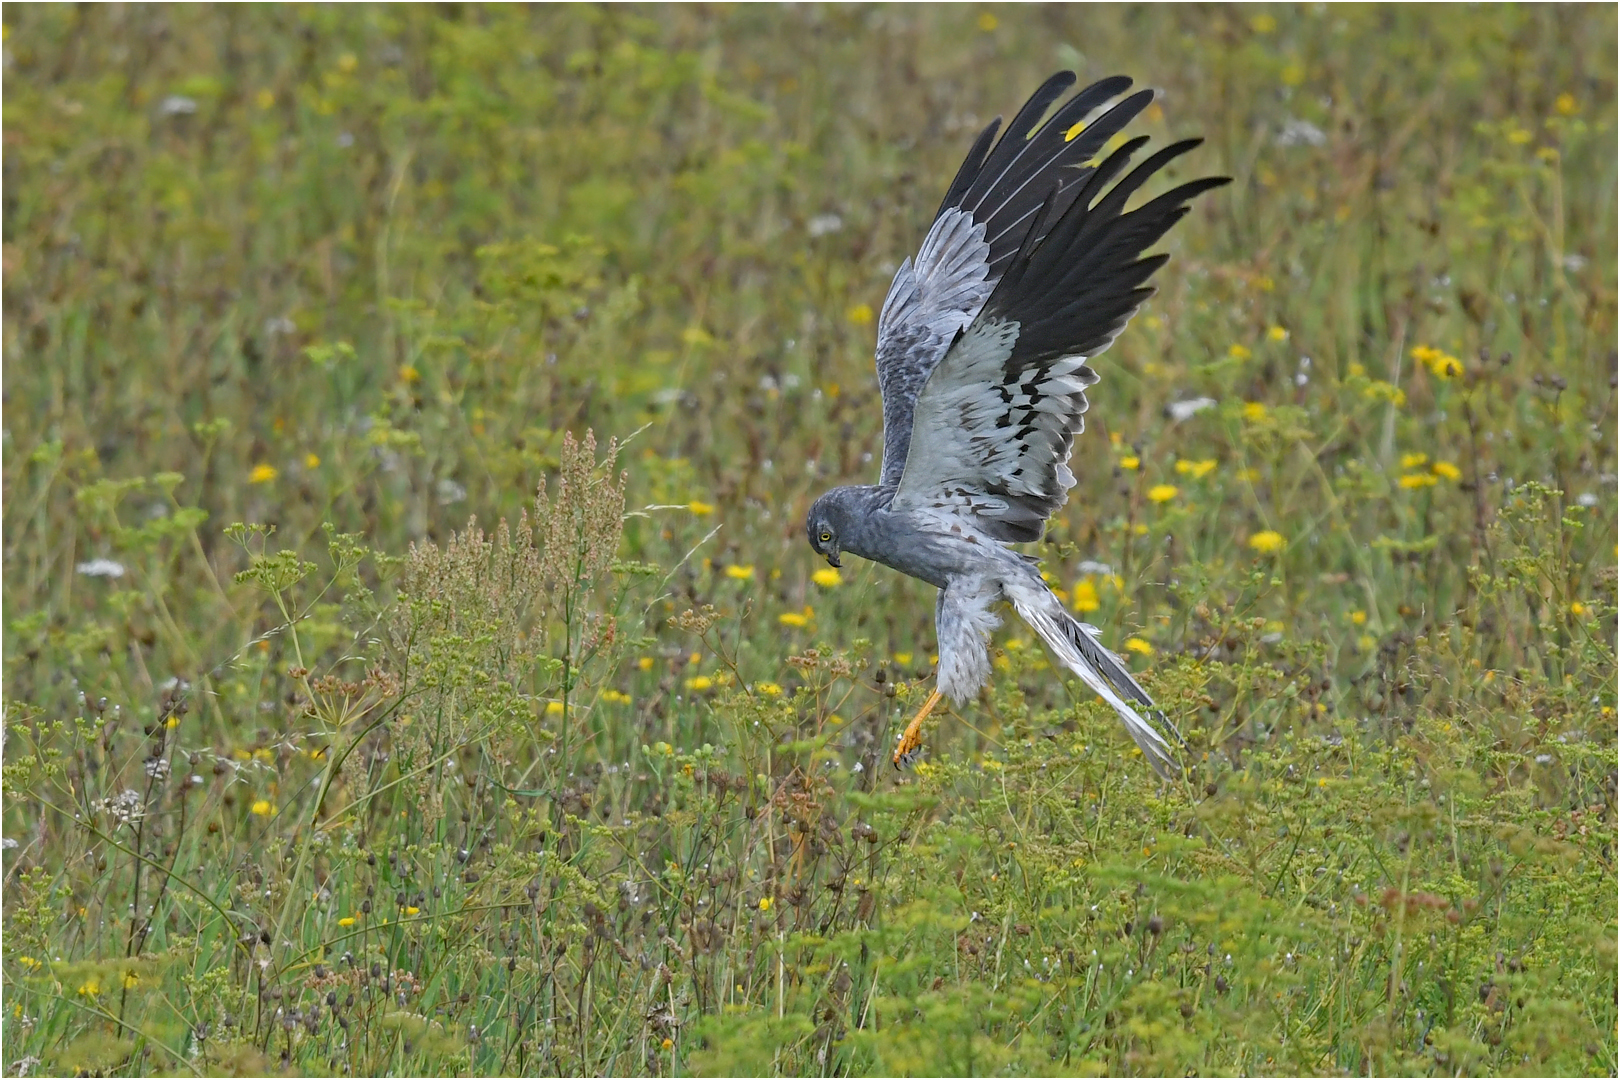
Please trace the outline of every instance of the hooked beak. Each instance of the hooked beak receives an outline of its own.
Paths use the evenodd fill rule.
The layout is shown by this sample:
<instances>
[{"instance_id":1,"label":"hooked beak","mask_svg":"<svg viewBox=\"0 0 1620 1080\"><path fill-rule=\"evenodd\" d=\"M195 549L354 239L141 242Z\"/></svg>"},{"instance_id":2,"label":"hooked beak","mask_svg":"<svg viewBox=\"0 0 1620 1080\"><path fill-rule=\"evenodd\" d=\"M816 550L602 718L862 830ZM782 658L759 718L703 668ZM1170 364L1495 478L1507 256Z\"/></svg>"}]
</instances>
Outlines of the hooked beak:
<instances>
[{"instance_id":1,"label":"hooked beak","mask_svg":"<svg viewBox=\"0 0 1620 1080\"><path fill-rule=\"evenodd\" d=\"M826 554L826 559L829 565L834 568L841 568L841 564L838 552L834 551Z\"/></svg>"}]
</instances>

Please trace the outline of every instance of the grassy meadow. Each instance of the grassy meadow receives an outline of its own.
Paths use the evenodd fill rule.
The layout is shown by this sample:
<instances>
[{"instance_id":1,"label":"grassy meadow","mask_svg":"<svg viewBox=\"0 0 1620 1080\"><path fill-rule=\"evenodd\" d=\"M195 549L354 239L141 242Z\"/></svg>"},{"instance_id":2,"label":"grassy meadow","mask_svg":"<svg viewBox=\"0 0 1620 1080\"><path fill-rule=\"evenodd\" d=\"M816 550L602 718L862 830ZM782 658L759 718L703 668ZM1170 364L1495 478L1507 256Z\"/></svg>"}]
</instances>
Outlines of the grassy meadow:
<instances>
[{"instance_id":1,"label":"grassy meadow","mask_svg":"<svg viewBox=\"0 0 1620 1080\"><path fill-rule=\"evenodd\" d=\"M1616 10L1606 6L182 7L7 4L3 13L4 493L3 1074L1597 1074L1616 1073ZM1183 779L1157 781L1105 705L1059 674L1015 618L996 635L994 685L937 722L914 772L887 767L893 737L933 684L933 589L852 558L834 573L804 544L803 511L829 485L875 479L881 443L873 316L977 130L1063 66L1163 88L1133 133L1208 140L1159 183L1230 173L1168 239L1157 295L1106 355L1073 463L1079 484L1034 553L1069 605L1102 628L1187 737Z\"/></svg>"}]
</instances>

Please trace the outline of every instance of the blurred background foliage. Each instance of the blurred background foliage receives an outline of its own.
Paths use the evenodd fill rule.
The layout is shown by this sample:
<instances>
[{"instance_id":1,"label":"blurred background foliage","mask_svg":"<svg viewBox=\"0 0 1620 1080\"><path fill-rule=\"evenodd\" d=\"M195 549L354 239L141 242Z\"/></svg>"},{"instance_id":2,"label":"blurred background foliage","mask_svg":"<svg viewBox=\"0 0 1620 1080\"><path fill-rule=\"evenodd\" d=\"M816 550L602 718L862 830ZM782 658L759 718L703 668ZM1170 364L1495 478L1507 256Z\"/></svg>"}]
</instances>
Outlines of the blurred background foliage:
<instances>
[{"instance_id":1,"label":"blurred background foliage","mask_svg":"<svg viewBox=\"0 0 1620 1080\"><path fill-rule=\"evenodd\" d=\"M1615 12L1597 7L344 7L8 6L4 13L4 429L6 1068L208 1070L560 1072L1615 1071ZM1187 782L1155 788L1095 703L1072 696L1016 627L998 638L996 686L934 737L935 762L909 777L882 771L896 718L927 684L933 640L929 589L877 567L818 568L802 542L802 512L820 489L874 477L882 430L871 360L876 310L977 129L1062 66L1162 88L1140 131L1208 140L1181 168L1236 177L1177 228L1156 297L1105 357L1073 466L1080 482L1036 552L1065 598L1126 652L1190 738ZM494 524L522 513L597 547L615 473L627 472L619 564L561 580ZM513 567L502 595L477 559ZM446 543L475 516L492 535Z\"/></svg>"}]
</instances>

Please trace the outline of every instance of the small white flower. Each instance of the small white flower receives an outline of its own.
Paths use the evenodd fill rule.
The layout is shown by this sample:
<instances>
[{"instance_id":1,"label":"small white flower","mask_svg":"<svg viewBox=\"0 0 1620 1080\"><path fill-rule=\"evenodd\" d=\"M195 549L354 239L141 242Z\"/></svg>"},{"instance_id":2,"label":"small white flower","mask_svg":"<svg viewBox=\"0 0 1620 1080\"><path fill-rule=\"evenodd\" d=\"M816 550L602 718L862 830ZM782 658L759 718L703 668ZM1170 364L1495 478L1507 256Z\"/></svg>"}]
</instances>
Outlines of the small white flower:
<instances>
[{"instance_id":1,"label":"small white flower","mask_svg":"<svg viewBox=\"0 0 1620 1080\"><path fill-rule=\"evenodd\" d=\"M108 558L98 558L77 564L76 569L77 573L84 576L93 577L120 578L125 574L125 568L122 564Z\"/></svg>"},{"instance_id":2,"label":"small white flower","mask_svg":"<svg viewBox=\"0 0 1620 1080\"><path fill-rule=\"evenodd\" d=\"M807 223L807 230L812 239L841 230L843 226L842 218L838 214L832 213L824 213L812 217Z\"/></svg>"},{"instance_id":3,"label":"small white flower","mask_svg":"<svg viewBox=\"0 0 1620 1080\"><path fill-rule=\"evenodd\" d=\"M198 104L193 98L176 94L165 97L158 108L164 116L190 115L195 114L198 109Z\"/></svg>"},{"instance_id":4,"label":"small white flower","mask_svg":"<svg viewBox=\"0 0 1620 1080\"><path fill-rule=\"evenodd\" d=\"M1283 126L1276 139L1277 145L1287 147L1305 145L1320 147L1326 143L1328 137L1321 129L1308 121L1290 118Z\"/></svg>"},{"instance_id":5,"label":"small white flower","mask_svg":"<svg viewBox=\"0 0 1620 1080\"><path fill-rule=\"evenodd\" d=\"M1083 574L1109 576L1113 575L1113 568L1108 564L1093 560L1083 560L1078 566L1078 571Z\"/></svg>"},{"instance_id":6,"label":"small white flower","mask_svg":"<svg viewBox=\"0 0 1620 1080\"><path fill-rule=\"evenodd\" d=\"M1597 506L1599 502L1598 498L1594 493L1587 492L1578 496L1577 501L1578 505L1587 508L1591 508Z\"/></svg>"},{"instance_id":7,"label":"small white flower","mask_svg":"<svg viewBox=\"0 0 1620 1080\"><path fill-rule=\"evenodd\" d=\"M1217 404L1215 399L1208 397L1199 397L1192 399L1174 402L1166 406L1166 413L1175 422L1182 422L1201 412L1213 407Z\"/></svg>"}]
</instances>

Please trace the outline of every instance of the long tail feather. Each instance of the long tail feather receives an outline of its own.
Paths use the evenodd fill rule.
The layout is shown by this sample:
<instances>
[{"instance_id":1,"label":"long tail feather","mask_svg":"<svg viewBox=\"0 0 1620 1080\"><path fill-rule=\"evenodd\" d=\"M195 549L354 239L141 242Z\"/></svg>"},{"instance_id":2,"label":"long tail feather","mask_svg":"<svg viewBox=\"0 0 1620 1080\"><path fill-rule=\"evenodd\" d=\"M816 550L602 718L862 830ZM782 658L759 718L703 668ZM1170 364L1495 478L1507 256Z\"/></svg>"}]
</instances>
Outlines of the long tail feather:
<instances>
[{"instance_id":1,"label":"long tail feather","mask_svg":"<svg viewBox=\"0 0 1620 1080\"><path fill-rule=\"evenodd\" d=\"M1159 776L1170 779L1180 775L1181 769L1161 728L1179 744L1182 739L1163 712L1155 708L1151 698L1132 676L1121 660L1101 644L1099 630L1072 618L1043 582L1006 590L1016 612L1037 633L1060 660L1119 714L1128 732ZM1140 712L1127 698L1143 708Z\"/></svg>"}]
</instances>

